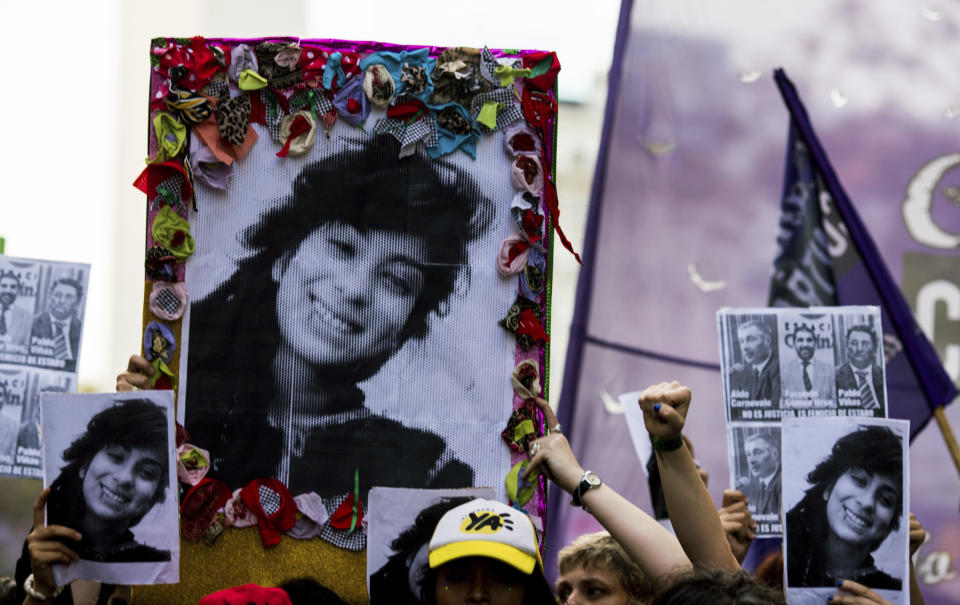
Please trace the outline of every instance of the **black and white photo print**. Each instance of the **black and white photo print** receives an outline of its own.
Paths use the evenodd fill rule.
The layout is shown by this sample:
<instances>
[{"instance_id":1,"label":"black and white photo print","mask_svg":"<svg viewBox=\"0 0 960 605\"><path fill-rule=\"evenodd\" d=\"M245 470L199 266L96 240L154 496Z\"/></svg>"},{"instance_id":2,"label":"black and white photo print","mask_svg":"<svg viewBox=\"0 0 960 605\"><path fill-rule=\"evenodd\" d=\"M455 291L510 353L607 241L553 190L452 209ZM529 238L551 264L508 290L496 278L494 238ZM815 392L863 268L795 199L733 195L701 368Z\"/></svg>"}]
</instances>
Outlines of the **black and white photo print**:
<instances>
[{"instance_id":1,"label":"black and white photo print","mask_svg":"<svg viewBox=\"0 0 960 605\"><path fill-rule=\"evenodd\" d=\"M174 452L174 410L171 391L139 391L113 394L64 394L44 393L41 397L41 423L43 430L44 485L50 489L46 509L46 524L70 527L82 535L81 541L64 541L80 557L78 562L53 567L58 586L79 578L86 578L114 584L148 584L177 582L179 575L179 530L177 488Z\"/></svg>"},{"instance_id":2,"label":"black and white photo print","mask_svg":"<svg viewBox=\"0 0 960 605\"><path fill-rule=\"evenodd\" d=\"M791 603L824 602L828 595L834 594L839 580L852 580L869 587L894 604L909 602L908 551L909 507L908 446L909 422L897 420L841 417L837 418L796 418L783 420L783 502L785 514L785 561L787 598Z\"/></svg>"}]
</instances>

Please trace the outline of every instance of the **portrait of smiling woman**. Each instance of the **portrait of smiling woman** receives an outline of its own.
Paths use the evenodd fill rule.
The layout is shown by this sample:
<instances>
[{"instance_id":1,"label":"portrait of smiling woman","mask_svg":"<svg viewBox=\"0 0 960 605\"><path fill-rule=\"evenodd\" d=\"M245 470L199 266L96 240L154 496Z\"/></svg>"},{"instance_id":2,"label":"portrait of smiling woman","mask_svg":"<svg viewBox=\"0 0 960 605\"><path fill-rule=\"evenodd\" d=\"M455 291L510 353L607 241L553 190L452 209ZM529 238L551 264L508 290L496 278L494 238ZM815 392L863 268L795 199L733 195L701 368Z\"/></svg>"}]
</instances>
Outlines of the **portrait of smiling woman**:
<instances>
[{"instance_id":1,"label":"portrait of smiling woman","mask_svg":"<svg viewBox=\"0 0 960 605\"><path fill-rule=\"evenodd\" d=\"M399 159L399 147L387 136L300 165L286 196L266 209L238 235L247 254L230 276L191 306L187 377L186 426L194 443L212 452L212 474L237 489L256 477L276 477L294 493L315 492L327 498L353 492L356 480L363 498L370 486L461 487L473 485L473 469L453 453L444 438L430 430L412 426L372 411L360 383L373 377L409 341L425 338L433 321L441 322L471 280L467 247L490 229L494 207L470 175L456 165L417 154ZM412 401L404 405L442 404L438 401Z\"/></svg>"},{"instance_id":2,"label":"portrait of smiling woman","mask_svg":"<svg viewBox=\"0 0 960 605\"><path fill-rule=\"evenodd\" d=\"M65 526L79 531L82 536L81 542L69 544L82 559L99 562L154 562L171 560L171 552L138 542L131 531L153 507L164 500L169 482L172 453L168 433L168 419L164 409L146 399L125 399L93 415L83 432L73 440L60 456L65 464L51 485L47 503L47 524Z\"/></svg>"},{"instance_id":3,"label":"portrait of smiling woman","mask_svg":"<svg viewBox=\"0 0 960 605\"><path fill-rule=\"evenodd\" d=\"M828 456L821 460L806 477L809 487L801 500L786 514L787 532L787 576L790 587L833 587L841 580L853 580L874 589L899 591L904 586L901 578L879 568L874 557L889 535L900 528L903 511L903 438L886 426L862 425L838 439L833 445ZM906 541L900 541L903 552L887 553L887 560L904 565L906 560Z\"/></svg>"}]
</instances>

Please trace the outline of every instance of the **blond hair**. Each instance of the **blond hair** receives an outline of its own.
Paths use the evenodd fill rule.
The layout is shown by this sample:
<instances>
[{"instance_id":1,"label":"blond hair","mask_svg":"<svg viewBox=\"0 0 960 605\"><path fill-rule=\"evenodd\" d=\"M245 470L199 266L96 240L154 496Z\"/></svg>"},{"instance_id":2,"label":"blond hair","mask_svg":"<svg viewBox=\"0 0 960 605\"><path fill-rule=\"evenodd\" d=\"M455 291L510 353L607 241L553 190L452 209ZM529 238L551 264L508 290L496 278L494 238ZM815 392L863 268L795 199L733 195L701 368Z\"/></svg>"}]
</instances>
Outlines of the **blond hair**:
<instances>
[{"instance_id":1,"label":"blond hair","mask_svg":"<svg viewBox=\"0 0 960 605\"><path fill-rule=\"evenodd\" d=\"M630 596L630 605L638 605L648 602L654 595L652 583L639 567L616 540L605 531L581 535L559 551L558 558L558 566L561 574L580 566L585 569L591 568L610 571Z\"/></svg>"}]
</instances>

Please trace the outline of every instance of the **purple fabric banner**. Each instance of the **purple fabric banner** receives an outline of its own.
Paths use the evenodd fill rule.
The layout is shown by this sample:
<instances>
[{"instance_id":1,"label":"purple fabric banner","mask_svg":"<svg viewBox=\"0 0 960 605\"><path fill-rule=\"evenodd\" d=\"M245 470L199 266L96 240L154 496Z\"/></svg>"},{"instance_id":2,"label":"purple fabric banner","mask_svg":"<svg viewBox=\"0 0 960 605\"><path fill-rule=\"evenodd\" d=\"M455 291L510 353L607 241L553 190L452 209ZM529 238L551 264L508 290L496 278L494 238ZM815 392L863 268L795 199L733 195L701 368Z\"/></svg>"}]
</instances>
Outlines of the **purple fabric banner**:
<instances>
[{"instance_id":1,"label":"purple fabric banner","mask_svg":"<svg viewBox=\"0 0 960 605\"><path fill-rule=\"evenodd\" d=\"M775 71L775 80L791 115L791 134L788 144L782 207L781 227L787 224L796 211L812 212L815 225L812 232L795 231L791 243L810 242L812 248L782 251L777 260L777 270L771 283L770 305L785 304L794 306L839 305L876 305L881 307L890 417L910 421L911 438L919 434L931 417L932 409L952 402L959 394L927 338L919 328L903 295L891 276L874 242L842 186L814 132L806 111L793 84L781 68ZM826 263L823 287L830 291L811 286L817 279L791 279L796 275L814 274L818 256ZM785 264L794 265L788 271L783 270ZM808 170L797 170L801 166L807 166Z\"/></svg>"},{"instance_id":2,"label":"purple fabric banner","mask_svg":"<svg viewBox=\"0 0 960 605\"><path fill-rule=\"evenodd\" d=\"M788 113L769 74L777 64L787 67L817 118L820 138L885 263L953 381L960 378L960 164L954 120L960 113L947 92L960 86L960 73L940 68L940 58L953 53L960 16L904 6L820 1L773 9L763 2L727 3L624 1L610 82L607 115L596 173L559 412L580 462L629 499L649 511L649 490L616 399L619 394L674 378L692 387L693 401L684 431L695 445L695 456L711 475L710 492L717 503L729 478L715 315L717 308L765 306L777 240ZM960 527L955 520L960 487L939 431L928 427L911 443L911 508L934 535L936 547L920 581L929 600L939 602L960 598L960 576L955 574L960 548ZM556 489L552 490L549 545L551 553L580 534L600 527ZM947 418L960 427L960 406L947 406ZM924 51L902 43L904 36L924 40ZM842 301L850 282L845 276L838 292ZM904 352L891 361L908 363Z\"/></svg>"}]
</instances>

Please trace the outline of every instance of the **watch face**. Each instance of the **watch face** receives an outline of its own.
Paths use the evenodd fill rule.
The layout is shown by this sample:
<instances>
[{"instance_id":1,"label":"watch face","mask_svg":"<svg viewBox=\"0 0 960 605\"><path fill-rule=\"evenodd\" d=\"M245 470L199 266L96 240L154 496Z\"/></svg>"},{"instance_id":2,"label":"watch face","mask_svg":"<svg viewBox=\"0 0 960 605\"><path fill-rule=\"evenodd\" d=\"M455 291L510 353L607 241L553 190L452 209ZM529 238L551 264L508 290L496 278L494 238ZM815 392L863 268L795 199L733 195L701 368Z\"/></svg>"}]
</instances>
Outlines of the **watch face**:
<instances>
[{"instance_id":1,"label":"watch face","mask_svg":"<svg viewBox=\"0 0 960 605\"><path fill-rule=\"evenodd\" d=\"M598 475L592 472L586 473L585 479L591 487L597 487L601 484L601 480Z\"/></svg>"}]
</instances>

